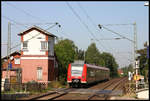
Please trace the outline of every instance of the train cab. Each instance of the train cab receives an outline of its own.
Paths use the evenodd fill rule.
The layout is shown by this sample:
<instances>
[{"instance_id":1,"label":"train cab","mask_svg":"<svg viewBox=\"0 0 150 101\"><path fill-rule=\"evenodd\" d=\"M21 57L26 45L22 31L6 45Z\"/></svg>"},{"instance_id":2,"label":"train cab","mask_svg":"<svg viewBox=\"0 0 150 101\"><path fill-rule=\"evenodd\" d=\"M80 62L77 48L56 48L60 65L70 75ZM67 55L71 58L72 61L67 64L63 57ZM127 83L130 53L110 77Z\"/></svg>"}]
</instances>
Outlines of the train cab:
<instances>
[{"instance_id":1,"label":"train cab","mask_svg":"<svg viewBox=\"0 0 150 101\"><path fill-rule=\"evenodd\" d=\"M85 64L79 64L71 63L73 64L69 64L67 78L67 82L68 82L70 86L78 86L82 84L80 83L86 83L86 71Z\"/></svg>"}]
</instances>

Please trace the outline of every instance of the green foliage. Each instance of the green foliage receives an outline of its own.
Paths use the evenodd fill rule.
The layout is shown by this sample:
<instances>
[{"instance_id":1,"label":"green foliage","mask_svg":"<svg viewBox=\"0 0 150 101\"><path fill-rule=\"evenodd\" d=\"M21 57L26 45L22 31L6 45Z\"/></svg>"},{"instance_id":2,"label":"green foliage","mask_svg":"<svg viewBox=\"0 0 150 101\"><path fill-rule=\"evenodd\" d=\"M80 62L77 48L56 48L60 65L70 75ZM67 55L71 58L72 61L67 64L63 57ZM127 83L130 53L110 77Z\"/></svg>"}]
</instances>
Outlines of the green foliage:
<instances>
[{"instance_id":1,"label":"green foliage","mask_svg":"<svg viewBox=\"0 0 150 101\"><path fill-rule=\"evenodd\" d=\"M100 53L96 47L96 44L94 43L92 43L88 48L85 54L85 59L86 63L94 64L95 65L99 65L100 63L99 64L100 60L99 62Z\"/></svg>"},{"instance_id":2,"label":"green foliage","mask_svg":"<svg viewBox=\"0 0 150 101\"><path fill-rule=\"evenodd\" d=\"M60 83L62 82L56 81L51 81L49 85L48 84L48 88L63 88L63 84Z\"/></svg>"},{"instance_id":3,"label":"green foliage","mask_svg":"<svg viewBox=\"0 0 150 101\"><path fill-rule=\"evenodd\" d=\"M62 39L60 40L58 40L57 44L55 44L54 48L57 58L59 62L58 64L59 68L59 77L63 77L61 78L66 79L67 73L68 64L73 62L76 56L76 52L77 48L74 43L74 42L68 39L64 39L64 40Z\"/></svg>"},{"instance_id":4,"label":"green foliage","mask_svg":"<svg viewBox=\"0 0 150 101\"><path fill-rule=\"evenodd\" d=\"M129 71L132 72L134 71L133 66L132 64L129 64L129 66L124 66L126 67L120 68L122 69L124 74L122 75L124 76L128 76L128 73Z\"/></svg>"},{"instance_id":5,"label":"green foliage","mask_svg":"<svg viewBox=\"0 0 150 101\"><path fill-rule=\"evenodd\" d=\"M57 58L59 62L58 61L59 71L59 80L61 80L62 84L66 85L66 84L65 80L66 82L67 72L68 64L74 62L74 60L84 60L84 50L78 49L79 48L75 46L74 42L68 39L60 39L62 40L57 40L57 43L56 43L54 48ZM107 53L105 52L101 54L97 48L95 43L91 43L91 44L88 48L85 53L85 62L91 64L97 65L100 66L104 66L110 69L110 76L112 77L116 77L118 73L117 72L118 64L116 62L114 57L109 53Z\"/></svg>"},{"instance_id":6,"label":"green foliage","mask_svg":"<svg viewBox=\"0 0 150 101\"><path fill-rule=\"evenodd\" d=\"M144 47L143 49L137 50L137 54L138 54L140 55L136 58L139 60L139 64L140 74L145 76L146 80L148 78L148 74L149 68L148 69L149 65L149 59L147 57L147 42L145 42Z\"/></svg>"},{"instance_id":7,"label":"green foliage","mask_svg":"<svg viewBox=\"0 0 150 101\"><path fill-rule=\"evenodd\" d=\"M107 52L100 53L98 49L96 48L96 44L94 43L92 43L88 48L86 52L85 57L86 63L92 64L100 66L104 66L110 69L110 75L111 77L115 77L118 76L117 70L118 66L118 65L115 60L115 58L109 53L105 53Z\"/></svg>"},{"instance_id":8,"label":"green foliage","mask_svg":"<svg viewBox=\"0 0 150 101\"><path fill-rule=\"evenodd\" d=\"M110 69L110 77L117 77L118 75L118 71L117 73L118 66L117 62L116 62L114 57L109 53L103 52L101 55L102 58L105 62L105 66Z\"/></svg>"},{"instance_id":9,"label":"green foliage","mask_svg":"<svg viewBox=\"0 0 150 101\"><path fill-rule=\"evenodd\" d=\"M76 51L76 55L75 60L84 60L84 50L78 49Z\"/></svg>"}]
</instances>

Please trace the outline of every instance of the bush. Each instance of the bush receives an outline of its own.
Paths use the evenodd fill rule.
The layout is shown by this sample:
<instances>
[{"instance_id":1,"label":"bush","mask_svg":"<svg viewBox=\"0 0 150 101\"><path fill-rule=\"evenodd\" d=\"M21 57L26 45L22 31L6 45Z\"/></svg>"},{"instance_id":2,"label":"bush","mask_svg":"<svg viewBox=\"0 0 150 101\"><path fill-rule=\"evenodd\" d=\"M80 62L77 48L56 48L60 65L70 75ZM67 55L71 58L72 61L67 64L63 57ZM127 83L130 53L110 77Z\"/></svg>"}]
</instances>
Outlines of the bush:
<instances>
[{"instance_id":1,"label":"bush","mask_svg":"<svg viewBox=\"0 0 150 101\"><path fill-rule=\"evenodd\" d=\"M27 91L40 92L42 92L42 90L45 90L45 84L43 83L39 83L35 81L30 81L26 83Z\"/></svg>"},{"instance_id":2,"label":"bush","mask_svg":"<svg viewBox=\"0 0 150 101\"><path fill-rule=\"evenodd\" d=\"M48 87L55 88L62 88L64 86L60 83L62 82L56 81L51 81L48 86Z\"/></svg>"}]
</instances>

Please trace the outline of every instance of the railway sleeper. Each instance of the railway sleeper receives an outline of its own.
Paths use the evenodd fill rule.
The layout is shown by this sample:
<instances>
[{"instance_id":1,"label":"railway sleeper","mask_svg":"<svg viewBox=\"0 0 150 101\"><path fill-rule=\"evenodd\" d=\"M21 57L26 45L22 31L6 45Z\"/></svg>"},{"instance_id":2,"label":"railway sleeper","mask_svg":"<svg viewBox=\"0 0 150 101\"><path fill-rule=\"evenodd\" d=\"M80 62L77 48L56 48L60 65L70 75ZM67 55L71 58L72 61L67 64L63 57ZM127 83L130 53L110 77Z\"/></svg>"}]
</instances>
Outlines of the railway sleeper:
<instances>
[{"instance_id":1,"label":"railway sleeper","mask_svg":"<svg viewBox=\"0 0 150 101\"><path fill-rule=\"evenodd\" d=\"M105 98L106 101L110 96L109 94L95 94L91 96L87 99L90 100L95 97Z\"/></svg>"},{"instance_id":2,"label":"railway sleeper","mask_svg":"<svg viewBox=\"0 0 150 101\"><path fill-rule=\"evenodd\" d=\"M99 91L98 91L94 94L88 97L88 101L89 100L94 97L96 96L101 97L107 99L110 95L112 92L112 90L101 90Z\"/></svg>"}]
</instances>

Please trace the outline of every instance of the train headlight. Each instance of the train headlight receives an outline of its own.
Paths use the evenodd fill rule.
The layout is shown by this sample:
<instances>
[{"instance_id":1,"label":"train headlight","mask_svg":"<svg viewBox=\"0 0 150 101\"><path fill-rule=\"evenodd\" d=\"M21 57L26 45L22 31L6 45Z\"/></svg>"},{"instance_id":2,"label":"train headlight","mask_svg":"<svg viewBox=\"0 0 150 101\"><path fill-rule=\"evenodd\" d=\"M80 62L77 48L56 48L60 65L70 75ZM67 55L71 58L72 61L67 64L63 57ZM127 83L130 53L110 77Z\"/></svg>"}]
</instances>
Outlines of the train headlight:
<instances>
[{"instance_id":1,"label":"train headlight","mask_svg":"<svg viewBox=\"0 0 150 101\"><path fill-rule=\"evenodd\" d=\"M68 78L71 78L71 76L68 76Z\"/></svg>"},{"instance_id":2,"label":"train headlight","mask_svg":"<svg viewBox=\"0 0 150 101\"><path fill-rule=\"evenodd\" d=\"M81 77L84 79L85 79L85 76Z\"/></svg>"}]
</instances>

